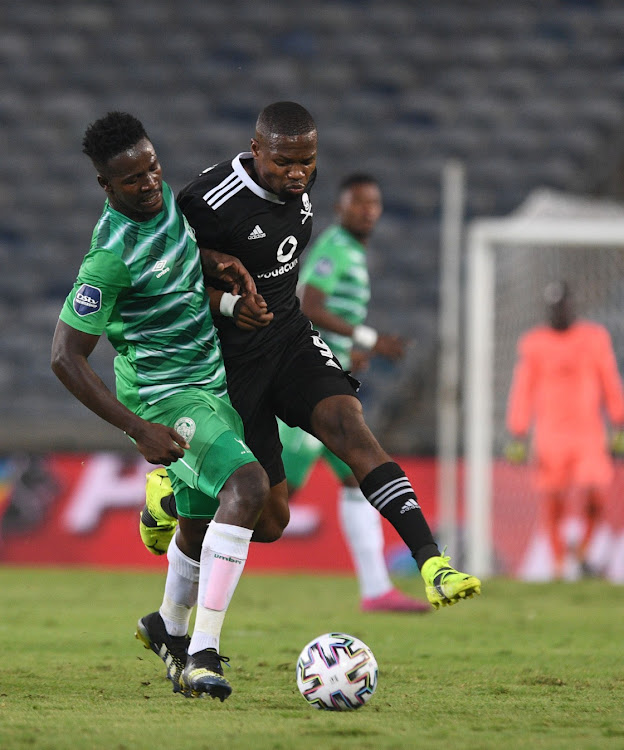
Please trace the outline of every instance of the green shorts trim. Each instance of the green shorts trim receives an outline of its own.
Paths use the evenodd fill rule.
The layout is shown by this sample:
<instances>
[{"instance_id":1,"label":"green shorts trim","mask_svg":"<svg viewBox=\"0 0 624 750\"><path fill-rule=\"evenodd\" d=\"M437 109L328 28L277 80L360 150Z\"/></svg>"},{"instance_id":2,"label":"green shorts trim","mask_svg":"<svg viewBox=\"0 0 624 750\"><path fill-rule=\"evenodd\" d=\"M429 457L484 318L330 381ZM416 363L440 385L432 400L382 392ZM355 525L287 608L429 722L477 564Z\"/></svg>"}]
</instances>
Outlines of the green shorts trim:
<instances>
[{"instance_id":1,"label":"green shorts trim","mask_svg":"<svg viewBox=\"0 0 624 750\"><path fill-rule=\"evenodd\" d=\"M138 414L145 419L174 427L187 441L191 447L182 457L166 468L172 484L179 515L190 518L212 518L218 507L217 495L229 477L243 465L257 460L245 443L242 421L227 397L219 397L210 392L200 389L190 388L182 392L165 398L152 405L143 405Z\"/></svg>"},{"instance_id":2,"label":"green shorts trim","mask_svg":"<svg viewBox=\"0 0 624 750\"><path fill-rule=\"evenodd\" d=\"M297 489L301 488L306 482L316 461L321 459L325 460L341 483L348 477L353 474L349 466L327 449L318 439L301 429L290 427L279 421L279 432L280 440L283 446L282 459L288 484Z\"/></svg>"}]
</instances>

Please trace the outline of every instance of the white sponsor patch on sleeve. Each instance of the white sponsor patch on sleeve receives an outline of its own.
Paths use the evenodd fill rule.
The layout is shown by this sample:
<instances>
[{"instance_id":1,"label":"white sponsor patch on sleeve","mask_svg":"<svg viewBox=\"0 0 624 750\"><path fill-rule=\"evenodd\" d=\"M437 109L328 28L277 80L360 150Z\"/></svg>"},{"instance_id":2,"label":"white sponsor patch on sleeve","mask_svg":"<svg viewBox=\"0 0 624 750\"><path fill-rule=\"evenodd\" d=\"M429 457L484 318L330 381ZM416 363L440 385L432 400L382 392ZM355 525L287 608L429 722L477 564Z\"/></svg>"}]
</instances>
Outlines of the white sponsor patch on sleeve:
<instances>
[{"instance_id":1,"label":"white sponsor patch on sleeve","mask_svg":"<svg viewBox=\"0 0 624 750\"><path fill-rule=\"evenodd\" d=\"M331 259L327 257L321 257L316 263L314 269L315 273L319 276L325 277L330 275L333 271L334 265Z\"/></svg>"},{"instance_id":2,"label":"white sponsor patch on sleeve","mask_svg":"<svg viewBox=\"0 0 624 750\"><path fill-rule=\"evenodd\" d=\"M86 284L82 284L76 293L73 303L74 311L80 316L85 316L97 312L101 309L102 294L99 288Z\"/></svg>"}]
</instances>

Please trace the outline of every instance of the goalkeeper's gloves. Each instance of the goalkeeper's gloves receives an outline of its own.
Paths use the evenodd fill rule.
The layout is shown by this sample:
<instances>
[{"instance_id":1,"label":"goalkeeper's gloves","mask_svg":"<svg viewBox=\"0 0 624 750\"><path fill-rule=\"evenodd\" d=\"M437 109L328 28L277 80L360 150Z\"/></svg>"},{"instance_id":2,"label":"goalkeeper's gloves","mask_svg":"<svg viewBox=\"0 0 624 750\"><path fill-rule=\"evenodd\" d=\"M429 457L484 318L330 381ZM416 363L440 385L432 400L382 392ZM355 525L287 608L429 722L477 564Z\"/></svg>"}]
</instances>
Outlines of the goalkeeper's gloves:
<instances>
[{"instance_id":1,"label":"goalkeeper's gloves","mask_svg":"<svg viewBox=\"0 0 624 750\"><path fill-rule=\"evenodd\" d=\"M509 463L516 464L522 464L526 462L528 454L528 444L526 439L520 438L511 438L504 447L504 456Z\"/></svg>"},{"instance_id":2,"label":"goalkeeper's gloves","mask_svg":"<svg viewBox=\"0 0 624 750\"><path fill-rule=\"evenodd\" d=\"M624 429L620 428L613 432L611 439L611 443L610 447L612 455L616 458L624 458Z\"/></svg>"}]
</instances>

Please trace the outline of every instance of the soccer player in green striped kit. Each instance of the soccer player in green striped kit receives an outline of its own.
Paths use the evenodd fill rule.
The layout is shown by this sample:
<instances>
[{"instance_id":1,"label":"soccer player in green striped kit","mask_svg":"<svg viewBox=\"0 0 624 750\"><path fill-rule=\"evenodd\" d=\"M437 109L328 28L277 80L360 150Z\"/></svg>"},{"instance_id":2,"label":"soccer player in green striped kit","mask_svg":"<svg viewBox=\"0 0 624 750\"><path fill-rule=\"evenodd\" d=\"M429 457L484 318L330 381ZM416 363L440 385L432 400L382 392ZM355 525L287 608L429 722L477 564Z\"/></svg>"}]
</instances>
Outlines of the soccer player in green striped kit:
<instances>
[{"instance_id":1,"label":"soccer player in green striped kit","mask_svg":"<svg viewBox=\"0 0 624 750\"><path fill-rule=\"evenodd\" d=\"M242 424L228 397L222 353L205 292L200 253L193 232L163 179L158 157L141 123L129 113L112 112L89 126L84 135L83 150L92 161L107 199L73 288L62 308L52 347L52 369L68 389L92 411L127 434L148 462L168 466L177 501L179 529L168 550L169 565L161 609L139 619L136 636L165 662L174 691L190 696L208 695L222 701L232 692L221 667L226 658L219 654L220 632L229 603L242 573L251 537L270 490L267 475L246 445ZM116 350L116 398L88 364L89 356L104 331ZM216 265L204 257L210 272L253 296L255 285L243 267L232 259ZM198 606L192 639L187 636L191 611Z\"/></svg>"},{"instance_id":2,"label":"soccer player in green striped kit","mask_svg":"<svg viewBox=\"0 0 624 750\"><path fill-rule=\"evenodd\" d=\"M382 213L382 196L377 180L368 174L356 173L343 179L339 187L336 205L337 223L325 230L316 240L302 266L299 293L302 309L345 368L358 375L359 366L365 366L368 356L378 354L394 360L403 355L404 343L398 336L383 334L365 325L370 295L370 283L366 255L368 240ZM290 498L305 484L316 461L321 458L325 460L341 483L338 501L338 519L349 548L358 580L362 610L369 611L426 612L432 610L428 603L406 595L392 585L383 554L384 543L381 517L365 498L349 467L332 453L315 437L298 428L292 428L280 422L280 437L283 447L282 455Z\"/></svg>"}]
</instances>

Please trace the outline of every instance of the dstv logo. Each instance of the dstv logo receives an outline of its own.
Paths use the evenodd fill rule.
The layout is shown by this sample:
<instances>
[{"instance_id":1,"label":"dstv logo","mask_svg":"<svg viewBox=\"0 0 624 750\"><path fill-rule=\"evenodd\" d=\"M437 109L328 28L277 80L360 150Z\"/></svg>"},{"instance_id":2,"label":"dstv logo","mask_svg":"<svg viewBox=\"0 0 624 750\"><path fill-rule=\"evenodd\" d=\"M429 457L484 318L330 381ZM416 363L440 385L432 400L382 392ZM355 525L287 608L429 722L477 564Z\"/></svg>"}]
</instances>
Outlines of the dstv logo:
<instances>
[{"instance_id":1,"label":"dstv logo","mask_svg":"<svg viewBox=\"0 0 624 750\"><path fill-rule=\"evenodd\" d=\"M95 307L98 305L97 301L91 297L78 292L76 295L76 300L80 303L84 304L88 306Z\"/></svg>"},{"instance_id":2,"label":"dstv logo","mask_svg":"<svg viewBox=\"0 0 624 750\"><path fill-rule=\"evenodd\" d=\"M96 287L87 284L83 284L77 291L73 303L74 310L80 317L99 311L101 307L102 294L100 289Z\"/></svg>"}]
</instances>

